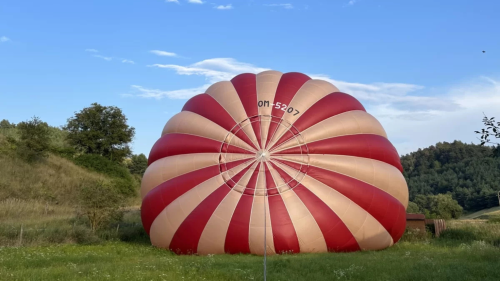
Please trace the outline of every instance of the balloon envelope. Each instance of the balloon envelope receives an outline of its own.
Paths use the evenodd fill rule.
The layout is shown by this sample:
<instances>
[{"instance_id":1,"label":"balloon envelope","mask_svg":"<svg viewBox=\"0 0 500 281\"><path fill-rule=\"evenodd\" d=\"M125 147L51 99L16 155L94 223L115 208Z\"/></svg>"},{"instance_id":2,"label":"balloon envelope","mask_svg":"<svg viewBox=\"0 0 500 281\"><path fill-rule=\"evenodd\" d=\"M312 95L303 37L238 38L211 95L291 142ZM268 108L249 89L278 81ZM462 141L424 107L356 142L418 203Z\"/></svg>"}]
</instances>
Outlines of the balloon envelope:
<instances>
[{"instance_id":1,"label":"balloon envelope","mask_svg":"<svg viewBox=\"0 0 500 281\"><path fill-rule=\"evenodd\" d=\"M264 253L264 239L267 254L280 253L374 250L387 248L400 240L406 225L405 212L408 202L408 191L398 154L381 125L354 97L340 91L327 81L313 79L301 73L283 73L275 71L265 71L258 74L241 74L228 81L215 83L203 93L188 100L182 110L168 121L149 155L149 165L143 177L141 188L142 203L141 214L144 227L153 245L171 250L179 254Z\"/></svg>"}]
</instances>

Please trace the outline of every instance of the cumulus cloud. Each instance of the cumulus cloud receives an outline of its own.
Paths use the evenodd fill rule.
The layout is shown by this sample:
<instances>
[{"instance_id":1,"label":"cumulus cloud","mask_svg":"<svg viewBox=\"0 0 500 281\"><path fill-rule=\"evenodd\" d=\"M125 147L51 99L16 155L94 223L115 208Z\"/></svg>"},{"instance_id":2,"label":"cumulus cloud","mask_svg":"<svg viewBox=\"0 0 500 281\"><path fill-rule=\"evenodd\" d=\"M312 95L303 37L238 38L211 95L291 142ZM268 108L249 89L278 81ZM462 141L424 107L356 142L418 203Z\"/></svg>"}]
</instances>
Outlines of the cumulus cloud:
<instances>
[{"instance_id":1,"label":"cumulus cloud","mask_svg":"<svg viewBox=\"0 0 500 281\"><path fill-rule=\"evenodd\" d=\"M287 9L292 9L294 8L292 4L288 3L284 3L286 4L264 4L265 6L272 7L281 7Z\"/></svg>"},{"instance_id":2,"label":"cumulus cloud","mask_svg":"<svg viewBox=\"0 0 500 281\"><path fill-rule=\"evenodd\" d=\"M203 4L204 2L200 0L188 0L189 3L198 4Z\"/></svg>"},{"instance_id":3,"label":"cumulus cloud","mask_svg":"<svg viewBox=\"0 0 500 281\"><path fill-rule=\"evenodd\" d=\"M122 59L122 63L133 64L135 64L135 62L131 60L126 59Z\"/></svg>"},{"instance_id":4,"label":"cumulus cloud","mask_svg":"<svg viewBox=\"0 0 500 281\"><path fill-rule=\"evenodd\" d=\"M6 42L11 41L11 39L5 36L1 36L3 37L0 37L0 43L2 43Z\"/></svg>"},{"instance_id":5,"label":"cumulus cloud","mask_svg":"<svg viewBox=\"0 0 500 281\"><path fill-rule=\"evenodd\" d=\"M166 0L167 4L168 2L175 3L179 4L179 1L177 0Z\"/></svg>"},{"instance_id":6,"label":"cumulus cloud","mask_svg":"<svg viewBox=\"0 0 500 281\"><path fill-rule=\"evenodd\" d=\"M348 5L353 5L358 1L356 0L350 0L348 3Z\"/></svg>"},{"instance_id":7,"label":"cumulus cloud","mask_svg":"<svg viewBox=\"0 0 500 281\"><path fill-rule=\"evenodd\" d=\"M152 50L149 52L159 56L163 56L176 57L178 56L176 53L164 51L158 50Z\"/></svg>"},{"instance_id":8,"label":"cumulus cloud","mask_svg":"<svg viewBox=\"0 0 500 281\"><path fill-rule=\"evenodd\" d=\"M226 5L221 5L214 7L217 9L222 10L226 10L233 9L232 5L230 4Z\"/></svg>"},{"instance_id":9,"label":"cumulus cloud","mask_svg":"<svg viewBox=\"0 0 500 281\"><path fill-rule=\"evenodd\" d=\"M97 53L98 51L99 50L93 49L85 49L86 52Z\"/></svg>"},{"instance_id":10,"label":"cumulus cloud","mask_svg":"<svg viewBox=\"0 0 500 281\"><path fill-rule=\"evenodd\" d=\"M427 147L441 141L461 140L468 143L473 142L478 143L477 137L474 131L482 128L483 111L487 116L496 116L500 107L500 78L482 77L439 89L430 89L421 85L402 83L381 82L369 83L350 82L337 80L325 74L308 74L311 78L325 80L335 85L339 90L355 97L364 105L368 112L380 121L387 133L389 138L400 154L405 154L420 148ZM202 86L191 88L166 91L134 85L134 89L139 92L139 97L160 99L164 98L177 99L187 99L195 95L202 93L212 84L219 81L229 80L241 73L258 73L269 69L238 61L232 58L215 58L205 60L186 66L171 64L156 64L148 66L174 71L177 75L198 76L203 77L206 81Z\"/></svg>"}]
</instances>

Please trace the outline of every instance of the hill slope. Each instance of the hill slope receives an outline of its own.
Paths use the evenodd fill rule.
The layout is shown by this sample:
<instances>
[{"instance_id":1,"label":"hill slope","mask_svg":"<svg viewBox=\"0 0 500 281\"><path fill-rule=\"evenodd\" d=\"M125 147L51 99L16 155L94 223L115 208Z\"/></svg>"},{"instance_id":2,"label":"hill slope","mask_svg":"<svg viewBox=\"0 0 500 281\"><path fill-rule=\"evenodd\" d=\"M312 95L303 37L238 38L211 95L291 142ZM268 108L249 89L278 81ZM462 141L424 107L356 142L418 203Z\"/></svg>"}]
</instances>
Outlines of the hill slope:
<instances>
[{"instance_id":1,"label":"hill slope","mask_svg":"<svg viewBox=\"0 0 500 281\"><path fill-rule=\"evenodd\" d=\"M500 189L500 157L495 157L495 148L482 146L456 141L452 143L443 142L401 157L405 177L408 183L410 194L410 200L414 199L417 194L434 194L450 192L455 200L467 211L475 211L498 206L497 193Z\"/></svg>"}]
</instances>

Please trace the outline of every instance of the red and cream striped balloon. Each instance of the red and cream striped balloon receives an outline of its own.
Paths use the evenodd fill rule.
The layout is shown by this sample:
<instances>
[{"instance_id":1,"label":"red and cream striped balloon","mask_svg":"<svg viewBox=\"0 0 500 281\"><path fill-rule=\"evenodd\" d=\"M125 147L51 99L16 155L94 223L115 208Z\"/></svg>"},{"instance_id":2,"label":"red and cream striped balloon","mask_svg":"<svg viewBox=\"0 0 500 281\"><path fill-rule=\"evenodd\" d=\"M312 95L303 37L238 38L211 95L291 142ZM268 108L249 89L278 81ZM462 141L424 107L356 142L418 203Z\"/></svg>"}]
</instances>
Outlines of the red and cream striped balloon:
<instances>
[{"instance_id":1,"label":"red and cream striped balloon","mask_svg":"<svg viewBox=\"0 0 500 281\"><path fill-rule=\"evenodd\" d=\"M164 127L161 138L154 144L149 156L149 165L144 175L141 188L142 204L141 212L143 225L153 245L171 250L179 254L264 253L264 240L267 244L266 253L374 250L389 247L400 239L405 229L405 211L408 201L408 190L397 151L389 141L381 125L355 98L342 92L326 81L313 79L301 73L283 73L275 71L265 71L258 74L241 74L228 81L218 82L209 87L206 92L189 99L180 113L171 118Z\"/></svg>"}]
</instances>

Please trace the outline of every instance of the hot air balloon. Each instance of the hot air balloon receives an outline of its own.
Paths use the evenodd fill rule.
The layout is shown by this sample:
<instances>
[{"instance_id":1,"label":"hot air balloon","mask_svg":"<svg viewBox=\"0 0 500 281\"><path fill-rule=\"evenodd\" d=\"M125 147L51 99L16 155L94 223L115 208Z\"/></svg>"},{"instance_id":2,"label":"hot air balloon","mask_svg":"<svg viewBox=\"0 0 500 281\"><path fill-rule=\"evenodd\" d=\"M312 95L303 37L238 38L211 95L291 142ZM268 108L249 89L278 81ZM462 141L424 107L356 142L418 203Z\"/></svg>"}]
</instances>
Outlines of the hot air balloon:
<instances>
[{"instance_id":1,"label":"hot air balloon","mask_svg":"<svg viewBox=\"0 0 500 281\"><path fill-rule=\"evenodd\" d=\"M408 202L408 191L398 153L389 140L381 124L351 95L341 92L329 82L311 78L304 74L295 72L266 71L256 74L241 74L228 81L218 82L210 86L205 92L188 100L180 112L171 118L164 127L161 136L151 149L148 166L141 184L142 207L141 214L143 225L154 246L171 250L179 254L212 254L235 253L268 254L316 252L345 252L363 250L379 250L391 246L401 238L406 226L405 212Z\"/></svg>"}]
</instances>

